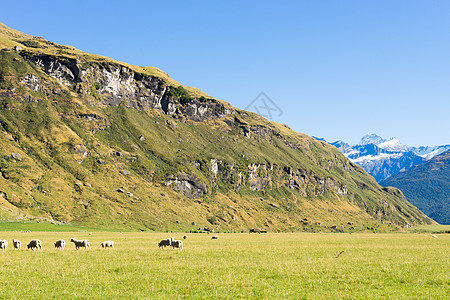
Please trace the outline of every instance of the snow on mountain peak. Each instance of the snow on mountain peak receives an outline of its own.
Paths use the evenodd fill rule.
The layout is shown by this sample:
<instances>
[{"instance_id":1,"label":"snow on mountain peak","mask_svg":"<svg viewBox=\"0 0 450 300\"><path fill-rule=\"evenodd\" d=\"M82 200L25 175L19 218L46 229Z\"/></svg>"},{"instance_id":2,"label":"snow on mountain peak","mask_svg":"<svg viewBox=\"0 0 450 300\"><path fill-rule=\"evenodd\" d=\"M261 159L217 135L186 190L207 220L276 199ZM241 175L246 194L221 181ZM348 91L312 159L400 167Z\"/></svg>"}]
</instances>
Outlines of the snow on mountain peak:
<instances>
[{"instance_id":1,"label":"snow on mountain peak","mask_svg":"<svg viewBox=\"0 0 450 300\"><path fill-rule=\"evenodd\" d=\"M450 150L450 145L444 145L432 147L428 146L414 147L409 147L403 144L396 138L385 139L375 134L368 134L363 137L358 145L350 145L340 140L330 144L336 147L348 158L353 162L360 165L379 182L401 171L406 170L427 160L445 151Z\"/></svg>"},{"instance_id":2,"label":"snow on mountain peak","mask_svg":"<svg viewBox=\"0 0 450 300\"><path fill-rule=\"evenodd\" d=\"M379 144L377 146L382 149L393 152L406 152L408 151L408 147L407 146L402 144L399 140L395 138L392 138Z\"/></svg>"},{"instance_id":3,"label":"snow on mountain peak","mask_svg":"<svg viewBox=\"0 0 450 300\"><path fill-rule=\"evenodd\" d=\"M446 151L450 150L450 145L443 145L439 146L424 146L416 148L417 147L412 147L411 149L415 154L424 158L428 160Z\"/></svg>"},{"instance_id":4,"label":"snow on mountain peak","mask_svg":"<svg viewBox=\"0 0 450 300\"><path fill-rule=\"evenodd\" d=\"M377 145L387 141L387 140L384 139L376 134L368 134L364 136L363 136L359 144L362 145L374 144Z\"/></svg>"}]
</instances>

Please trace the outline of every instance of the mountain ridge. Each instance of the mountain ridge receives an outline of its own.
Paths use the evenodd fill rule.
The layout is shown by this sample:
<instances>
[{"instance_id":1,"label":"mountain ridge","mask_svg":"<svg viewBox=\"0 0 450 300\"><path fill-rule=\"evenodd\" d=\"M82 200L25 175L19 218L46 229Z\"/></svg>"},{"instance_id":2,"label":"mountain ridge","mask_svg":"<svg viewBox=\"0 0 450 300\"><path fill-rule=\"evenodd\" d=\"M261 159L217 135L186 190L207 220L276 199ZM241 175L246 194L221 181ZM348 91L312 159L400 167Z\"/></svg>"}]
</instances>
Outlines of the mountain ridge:
<instances>
[{"instance_id":1,"label":"mountain ridge","mask_svg":"<svg viewBox=\"0 0 450 300\"><path fill-rule=\"evenodd\" d=\"M251 227L263 227L274 231L289 230L317 231L394 230L400 226L434 223L405 200L400 191L381 187L357 165L351 163L335 148L252 113L232 107L229 103L212 98L196 89L183 86L154 69L132 66L99 56L82 52L70 46L61 46L41 38L21 35L2 26L0 31L0 121L2 132L0 136L0 184L5 218L23 218L24 214L60 222L146 230L198 230L198 224L229 230L247 230Z\"/></svg>"},{"instance_id":2,"label":"mountain ridge","mask_svg":"<svg viewBox=\"0 0 450 300\"><path fill-rule=\"evenodd\" d=\"M361 166L379 182L380 182L400 172L406 171L412 167L420 164L445 151L450 149L450 145L433 146L409 147L403 144L396 138L385 139L375 134L366 134L357 145L351 145L342 141L334 142L330 144L338 148L344 155L355 163Z\"/></svg>"},{"instance_id":3,"label":"mountain ridge","mask_svg":"<svg viewBox=\"0 0 450 300\"><path fill-rule=\"evenodd\" d=\"M391 186L399 188L403 191L408 200L426 214L435 220L439 223L446 225L450 225L450 150L434 157L428 161L420 165L414 167L407 171L397 174L380 183L384 186Z\"/></svg>"}]
</instances>

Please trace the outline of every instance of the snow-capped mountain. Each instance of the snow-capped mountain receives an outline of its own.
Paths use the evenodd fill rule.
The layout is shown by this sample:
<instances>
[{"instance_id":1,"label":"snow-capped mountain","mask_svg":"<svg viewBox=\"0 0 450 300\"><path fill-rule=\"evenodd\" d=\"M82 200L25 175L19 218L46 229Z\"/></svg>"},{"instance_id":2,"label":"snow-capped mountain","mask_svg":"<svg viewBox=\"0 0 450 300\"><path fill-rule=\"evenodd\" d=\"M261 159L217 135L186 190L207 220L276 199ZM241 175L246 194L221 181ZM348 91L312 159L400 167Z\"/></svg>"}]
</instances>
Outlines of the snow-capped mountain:
<instances>
[{"instance_id":1,"label":"snow-capped mountain","mask_svg":"<svg viewBox=\"0 0 450 300\"><path fill-rule=\"evenodd\" d=\"M386 141L386 140L379 136L375 134L368 134L363 137L362 138L359 144L362 145L373 144L377 145L382 143Z\"/></svg>"},{"instance_id":2,"label":"snow-capped mountain","mask_svg":"<svg viewBox=\"0 0 450 300\"><path fill-rule=\"evenodd\" d=\"M450 145L446 145L431 147L427 146L417 147L409 147L403 144L396 138L385 139L375 134L364 135L358 145L351 145L342 141L338 141L330 144L336 147L347 157L353 162L360 165L379 182L380 182L400 172L405 171L416 165L420 164L450 149Z\"/></svg>"},{"instance_id":3,"label":"snow-capped mountain","mask_svg":"<svg viewBox=\"0 0 450 300\"><path fill-rule=\"evenodd\" d=\"M416 147L412 147L410 148L415 154L424 158L428 160L432 158L445 152L450 149L450 145L444 145L440 146L436 146L432 147L426 146Z\"/></svg>"},{"instance_id":4,"label":"snow-capped mountain","mask_svg":"<svg viewBox=\"0 0 450 300\"><path fill-rule=\"evenodd\" d=\"M379 148L392 152L405 152L409 151L409 148L405 145L403 145L400 141L395 138L393 138L377 145Z\"/></svg>"}]
</instances>

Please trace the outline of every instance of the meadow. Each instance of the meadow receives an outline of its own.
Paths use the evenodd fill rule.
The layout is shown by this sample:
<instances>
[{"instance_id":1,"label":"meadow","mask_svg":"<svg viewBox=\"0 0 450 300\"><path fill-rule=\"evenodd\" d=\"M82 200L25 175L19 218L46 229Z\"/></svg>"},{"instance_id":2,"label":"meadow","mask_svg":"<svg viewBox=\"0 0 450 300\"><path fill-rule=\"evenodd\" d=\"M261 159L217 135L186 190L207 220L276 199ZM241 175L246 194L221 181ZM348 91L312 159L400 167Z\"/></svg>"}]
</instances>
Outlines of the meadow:
<instances>
[{"instance_id":1,"label":"meadow","mask_svg":"<svg viewBox=\"0 0 450 300\"><path fill-rule=\"evenodd\" d=\"M159 249L157 244L162 238L173 237L181 240L183 233L109 232L36 232L2 231L0 237L10 242L7 252L0 253L1 299L22 299L31 297L39 299L185 299L389 299L449 299L450 234L438 234L436 239L432 234L401 233L381 234L366 233L344 234L281 233L251 234L219 233L219 240L211 240L211 236L203 233L187 234L183 250ZM92 250L76 250L73 244L69 242L72 237L90 239ZM41 239L44 249L39 251L26 250L26 244L33 238ZM105 240L113 240L116 244L116 249L99 249L99 244ZM52 243L61 238L66 240L66 250L55 250ZM20 239L23 245L20 251L13 250L12 238Z\"/></svg>"}]
</instances>

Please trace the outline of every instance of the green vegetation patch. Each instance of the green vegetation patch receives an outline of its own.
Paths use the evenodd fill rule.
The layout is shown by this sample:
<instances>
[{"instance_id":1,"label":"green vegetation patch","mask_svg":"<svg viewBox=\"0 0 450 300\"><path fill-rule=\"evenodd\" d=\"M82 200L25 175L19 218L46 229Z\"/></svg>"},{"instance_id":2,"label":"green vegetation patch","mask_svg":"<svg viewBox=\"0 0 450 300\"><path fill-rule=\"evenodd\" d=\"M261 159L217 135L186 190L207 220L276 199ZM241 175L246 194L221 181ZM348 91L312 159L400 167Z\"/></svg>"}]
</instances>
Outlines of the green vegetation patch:
<instances>
[{"instance_id":1,"label":"green vegetation patch","mask_svg":"<svg viewBox=\"0 0 450 300\"><path fill-rule=\"evenodd\" d=\"M66 224L53 224L46 222L27 221L21 222L8 222L0 221L0 231L26 231L49 232L72 232L95 231L99 231L99 229L90 227L79 226ZM106 231L103 228L102 231Z\"/></svg>"}]
</instances>

